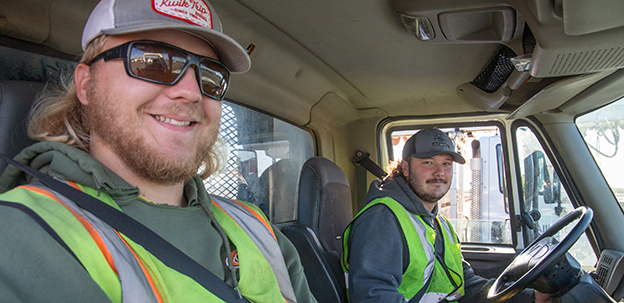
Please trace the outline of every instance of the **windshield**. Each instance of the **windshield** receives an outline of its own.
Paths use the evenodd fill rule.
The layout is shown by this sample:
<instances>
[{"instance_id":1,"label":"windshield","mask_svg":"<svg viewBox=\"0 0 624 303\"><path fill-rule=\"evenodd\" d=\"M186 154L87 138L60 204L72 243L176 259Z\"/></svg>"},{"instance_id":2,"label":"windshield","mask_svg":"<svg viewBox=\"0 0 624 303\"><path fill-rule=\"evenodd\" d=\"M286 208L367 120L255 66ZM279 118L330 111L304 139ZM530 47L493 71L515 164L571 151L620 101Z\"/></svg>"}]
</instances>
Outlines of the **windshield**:
<instances>
[{"instance_id":1,"label":"windshield","mask_svg":"<svg viewBox=\"0 0 624 303\"><path fill-rule=\"evenodd\" d=\"M457 163L453 163L453 177L449 191L439 202L440 212L450 220L462 243L478 243L513 244L509 210L506 196L504 168L502 153L501 129L496 125L464 126L457 124L447 128L439 128L452 139L458 152L467 160L467 164L463 165ZM401 159L404 145L411 135L419 129L404 129L391 132L393 159Z\"/></svg>"},{"instance_id":2,"label":"windshield","mask_svg":"<svg viewBox=\"0 0 624 303\"><path fill-rule=\"evenodd\" d=\"M624 144L620 139L620 131L624 131L624 98L621 98L609 105L579 117L576 121L577 126L582 135L594 158L620 205L624 208L624 176L621 169L624 168Z\"/></svg>"}]
</instances>

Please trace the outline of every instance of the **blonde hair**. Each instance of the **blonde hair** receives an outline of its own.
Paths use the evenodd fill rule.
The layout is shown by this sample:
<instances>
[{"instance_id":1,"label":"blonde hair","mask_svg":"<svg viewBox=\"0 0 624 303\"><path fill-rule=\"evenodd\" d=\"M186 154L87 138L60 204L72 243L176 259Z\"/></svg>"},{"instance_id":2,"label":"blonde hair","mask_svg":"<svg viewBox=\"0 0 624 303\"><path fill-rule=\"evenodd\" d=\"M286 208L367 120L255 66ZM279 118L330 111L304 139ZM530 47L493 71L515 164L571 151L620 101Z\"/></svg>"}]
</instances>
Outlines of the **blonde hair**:
<instances>
[{"instance_id":1,"label":"blonde hair","mask_svg":"<svg viewBox=\"0 0 624 303\"><path fill-rule=\"evenodd\" d=\"M61 142L89 153L90 132L87 126L84 106L77 97L77 90L73 76L61 78L62 87L48 89L35 103L29 115L28 135L35 140ZM227 162L227 152L224 152L224 143L218 138L204 159L199 176L203 179L222 169L222 163ZM109 36L105 35L99 35L87 47L79 63L88 63L101 53ZM91 73L96 72L95 64L89 68Z\"/></svg>"},{"instance_id":2,"label":"blonde hair","mask_svg":"<svg viewBox=\"0 0 624 303\"><path fill-rule=\"evenodd\" d=\"M61 142L89 153L89 132L84 122L85 118L85 109L77 97L77 90L73 76L61 78L62 87L50 89L36 101L30 113L28 129L28 135L35 140ZM79 63L85 63L89 62L102 51L105 43L108 39L108 36L102 35L92 41L87 47Z\"/></svg>"},{"instance_id":3,"label":"blonde hair","mask_svg":"<svg viewBox=\"0 0 624 303\"><path fill-rule=\"evenodd\" d=\"M204 180L211 176L212 174L220 172L224 167L224 163L227 163L228 154L227 147L225 143L221 138L217 138L213 146L204 159L201 171L199 174L200 178L204 179Z\"/></svg>"}]
</instances>

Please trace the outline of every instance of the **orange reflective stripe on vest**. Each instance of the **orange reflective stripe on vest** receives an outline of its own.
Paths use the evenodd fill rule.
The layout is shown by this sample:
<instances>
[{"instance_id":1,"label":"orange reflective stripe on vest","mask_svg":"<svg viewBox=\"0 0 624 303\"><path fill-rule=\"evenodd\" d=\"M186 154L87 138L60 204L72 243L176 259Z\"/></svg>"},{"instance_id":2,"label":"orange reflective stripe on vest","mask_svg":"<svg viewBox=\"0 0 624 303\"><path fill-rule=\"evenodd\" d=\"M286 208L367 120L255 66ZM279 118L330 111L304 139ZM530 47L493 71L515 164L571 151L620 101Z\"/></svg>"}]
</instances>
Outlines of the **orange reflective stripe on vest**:
<instances>
[{"instance_id":1,"label":"orange reflective stripe on vest","mask_svg":"<svg viewBox=\"0 0 624 303\"><path fill-rule=\"evenodd\" d=\"M93 227L93 226L82 217L64 203L54 194L48 190L36 186L28 185L20 186L20 187L46 196L51 199L57 202L63 206L73 214L76 218L85 228L89 233L97 245L113 271L118 274L112 257L110 253L99 234Z\"/></svg>"},{"instance_id":2,"label":"orange reflective stripe on vest","mask_svg":"<svg viewBox=\"0 0 624 303\"><path fill-rule=\"evenodd\" d=\"M238 201L215 196L213 199L213 204L224 213L245 232L262 254L272 269L283 298L287 302L296 302L296 299L288 271L275 234L268 220L261 214L259 209L255 209L252 205ZM224 224L220 220L219 223Z\"/></svg>"},{"instance_id":3,"label":"orange reflective stripe on vest","mask_svg":"<svg viewBox=\"0 0 624 303\"><path fill-rule=\"evenodd\" d=\"M155 302L162 303L163 299L155 284L153 279L139 258L118 232L108 225L92 214L80 208L72 201L57 193L43 184L37 184L33 185L26 185L20 187L45 196L59 203L72 213L72 214L85 228L91 236L108 262L111 268L118 276L121 284L122 296L122 302ZM71 187L81 190L74 182L67 182Z\"/></svg>"}]
</instances>

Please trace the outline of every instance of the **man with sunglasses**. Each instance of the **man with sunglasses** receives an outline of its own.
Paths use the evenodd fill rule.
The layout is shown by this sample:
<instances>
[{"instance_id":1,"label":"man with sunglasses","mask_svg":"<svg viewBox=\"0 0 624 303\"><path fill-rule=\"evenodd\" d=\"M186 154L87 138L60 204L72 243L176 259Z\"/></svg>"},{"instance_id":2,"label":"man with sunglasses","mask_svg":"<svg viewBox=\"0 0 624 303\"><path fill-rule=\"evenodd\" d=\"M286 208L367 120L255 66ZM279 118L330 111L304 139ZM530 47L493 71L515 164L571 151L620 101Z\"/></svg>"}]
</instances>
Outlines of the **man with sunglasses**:
<instances>
[{"instance_id":1,"label":"man with sunglasses","mask_svg":"<svg viewBox=\"0 0 624 303\"><path fill-rule=\"evenodd\" d=\"M260 210L251 204L208 196L202 181L218 168L219 152L216 148L222 100L227 91L231 72L246 72L250 67L250 59L242 47L222 32L220 21L211 4L201 0L176 1L154 0L103 0L93 10L84 28L82 42L85 52L74 73L73 83L59 96L55 95L42 99L32 113L28 133L41 142L23 150L14 160L62 181L48 180L41 175L38 182L11 164L0 177L0 248L0 302L222 302L243 297L252 302L316 302L309 289L296 249L281 232L270 224Z\"/></svg>"},{"instance_id":2,"label":"man with sunglasses","mask_svg":"<svg viewBox=\"0 0 624 303\"><path fill-rule=\"evenodd\" d=\"M438 202L450 189L453 173L453 161L464 165L465 159L455 151L453 142L445 133L437 129L423 129L412 136L406 141L402 154L402 160L391 163L389 176L382 180L374 180L367 195L367 205L348 226L344 235L343 269L347 274L350 302L442 302L449 301L472 302L487 302L487 293L494 280L488 280L476 275L468 263L462 259L459 239L449 221L439 213ZM510 301L519 302L550 302L549 296L530 290L524 290Z\"/></svg>"}]
</instances>

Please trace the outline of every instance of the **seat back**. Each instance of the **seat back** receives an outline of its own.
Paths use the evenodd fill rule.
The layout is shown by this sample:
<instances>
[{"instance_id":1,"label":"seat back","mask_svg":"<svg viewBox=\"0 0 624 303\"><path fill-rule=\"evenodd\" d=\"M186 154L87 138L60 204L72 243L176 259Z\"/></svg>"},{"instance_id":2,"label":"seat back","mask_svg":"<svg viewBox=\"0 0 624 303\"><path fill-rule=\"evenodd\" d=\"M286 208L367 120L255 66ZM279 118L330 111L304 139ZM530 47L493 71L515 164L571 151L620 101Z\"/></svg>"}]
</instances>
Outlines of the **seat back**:
<instances>
[{"instance_id":1,"label":"seat back","mask_svg":"<svg viewBox=\"0 0 624 303\"><path fill-rule=\"evenodd\" d=\"M309 227L318 237L321 245L326 252L335 251L342 254L342 233L353 217L350 187L345 174L338 166L326 158L314 157L305 162L302 169L299 184L299 200L298 217L299 223Z\"/></svg>"},{"instance_id":2,"label":"seat back","mask_svg":"<svg viewBox=\"0 0 624 303\"><path fill-rule=\"evenodd\" d=\"M36 142L28 137L27 132L28 115L34 101L38 93L44 89L45 83L22 81L0 81L0 153L12 158L20 152L24 148ZM0 173L3 172L7 165L5 161L0 161Z\"/></svg>"},{"instance_id":3,"label":"seat back","mask_svg":"<svg viewBox=\"0 0 624 303\"><path fill-rule=\"evenodd\" d=\"M286 227L282 231L290 239L298 250L311 291L319 302L347 302L345 282L340 262L340 256L342 252L342 233L353 217L350 188L345 174L338 166L326 158L314 157L304 163L299 181L298 216L298 224Z\"/></svg>"},{"instance_id":4,"label":"seat back","mask_svg":"<svg viewBox=\"0 0 624 303\"><path fill-rule=\"evenodd\" d=\"M281 159L267 168L261 175L258 180L258 189L255 198L255 202L264 212L268 214L271 221L278 222L282 222L292 220L294 213L292 206L292 201L296 201L296 192L298 176L298 171L296 166L296 162L290 159Z\"/></svg>"}]
</instances>

